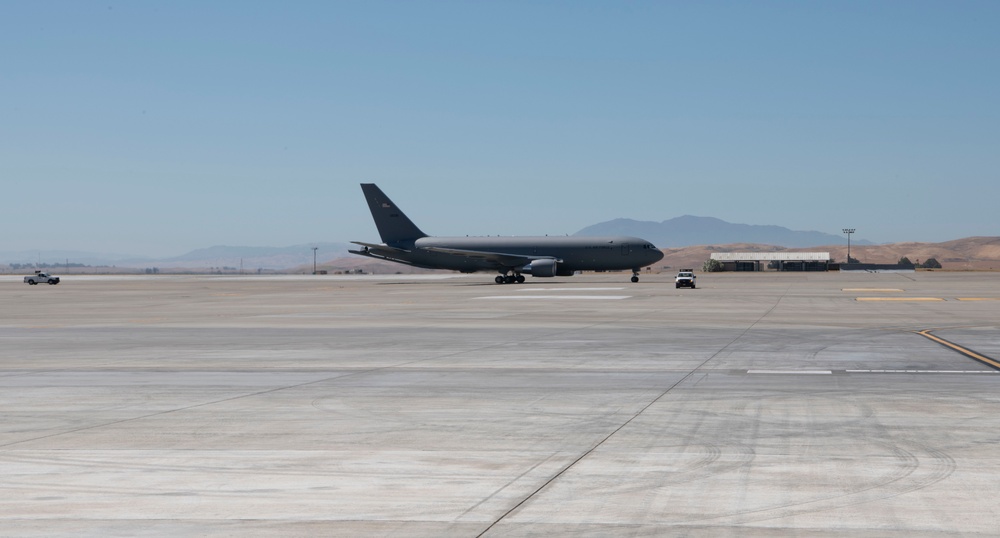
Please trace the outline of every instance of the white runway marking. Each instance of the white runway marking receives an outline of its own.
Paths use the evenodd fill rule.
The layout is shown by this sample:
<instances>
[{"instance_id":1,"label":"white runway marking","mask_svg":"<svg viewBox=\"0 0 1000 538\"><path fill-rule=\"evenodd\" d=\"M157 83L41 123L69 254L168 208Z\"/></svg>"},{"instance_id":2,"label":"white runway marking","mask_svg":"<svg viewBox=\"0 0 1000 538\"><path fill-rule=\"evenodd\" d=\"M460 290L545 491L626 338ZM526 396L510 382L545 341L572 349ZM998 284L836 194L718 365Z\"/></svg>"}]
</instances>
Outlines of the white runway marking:
<instances>
[{"instance_id":1,"label":"white runway marking","mask_svg":"<svg viewBox=\"0 0 1000 538\"><path fill-rule=\"evenodd\" d=\"M541 299L584 300L617 300L630 298L632 296L616 295L606 295L602 296L598 295L523 295L519 296L490 296L478 297L478 299L535 300Z\"/></svg>"},{"instance_id":2,"label":"white runway marking","mask_svg":"<svg viewBox=\"0 0 1000 538\"><path fill-rule=\"evenodd\" d=\"M842 291L849 292L902 292L906 290L895 288L842 288Z\"/></svg>"},{"instance_id":3,"label":"white runway marking","mask_svg":"<svg viewBox=\"0 0 1000 538\"><path fill-rule=\"evenodd\" d=\"M615 291L625 289L622 287L594 287L590 288L545 288L523 289L516 290L523 292L546 291L568 291L572 292L587 291Z\"/></svg>"},{"instance_id":4,"label":"white runway marking","mask_svg":"<svg viewBox=\"0 0 1000 538\"><path fill-rule=\"evenodd\" d=\"M832 374L831 370L757 370L748 370L748 374L807 374L811 375L818 374Z\"/></svg>"}]
</instances>

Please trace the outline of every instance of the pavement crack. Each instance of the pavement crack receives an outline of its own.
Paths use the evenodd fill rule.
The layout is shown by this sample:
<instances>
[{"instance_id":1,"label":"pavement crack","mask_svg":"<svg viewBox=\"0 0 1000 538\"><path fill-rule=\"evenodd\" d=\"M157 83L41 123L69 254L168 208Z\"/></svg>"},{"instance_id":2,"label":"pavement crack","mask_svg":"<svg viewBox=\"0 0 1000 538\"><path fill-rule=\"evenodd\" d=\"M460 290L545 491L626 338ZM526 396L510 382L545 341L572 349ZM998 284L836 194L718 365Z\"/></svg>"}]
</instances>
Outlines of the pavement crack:
<instances>
[{"instance_id":1,"label":"pavement crack","mask_svg":"<svg viewBox=\"0 0 1000 538\"><path fill-rule=\"evenodd\" d=\"M787 288L770 308L755 320L745 329L728 343L672 384L607 435L553 475L547 480L505 512L477 535L477 538L484 536L506 518L512 514L551 484L629 425L650 408L657 403L678 386L691 378L703 367L744 336L755 326L765 318L777 307L788 292Z\"/></svg>"}]
</instances>

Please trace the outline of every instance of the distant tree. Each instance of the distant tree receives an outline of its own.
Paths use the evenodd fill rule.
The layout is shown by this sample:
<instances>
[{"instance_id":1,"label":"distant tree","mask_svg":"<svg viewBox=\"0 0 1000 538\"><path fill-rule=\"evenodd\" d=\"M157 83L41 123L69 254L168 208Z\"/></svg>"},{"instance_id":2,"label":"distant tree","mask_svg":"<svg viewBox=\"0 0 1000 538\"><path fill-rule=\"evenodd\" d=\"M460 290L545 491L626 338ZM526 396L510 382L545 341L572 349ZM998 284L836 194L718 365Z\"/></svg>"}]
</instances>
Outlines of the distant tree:
<instances>
[{"instance_id":1,"label":"distant tree","mask_svg":"<svg viewBox=\"0 0 1000 538\"><path fill-rule=\"evenodd\" d=\"M703 263L702 272L719 272L723 270L723 266L718 260L710 259Z\"/></svg>"},{"instance_id":2,"label":"distant tree","mask_svg":"<svg viewBox=\"0 0 1000 538\"><path fill-rule=\"evenodd\" d=\"M922 265L923 268L933 269L937 269L942 268L942 265L933 257L926 260Z\"/></svg>"},{"instance_id":3,"label":"distant tree","mask_svg":"<svg viewBox=\"0 0 1000 538\"><path fill-rule=\"evenodd\" d=\"M898 264L902 266L913 267L914 263L909 260L908 257L904 256L899 259Z\"/></svg>"}]
</instances>

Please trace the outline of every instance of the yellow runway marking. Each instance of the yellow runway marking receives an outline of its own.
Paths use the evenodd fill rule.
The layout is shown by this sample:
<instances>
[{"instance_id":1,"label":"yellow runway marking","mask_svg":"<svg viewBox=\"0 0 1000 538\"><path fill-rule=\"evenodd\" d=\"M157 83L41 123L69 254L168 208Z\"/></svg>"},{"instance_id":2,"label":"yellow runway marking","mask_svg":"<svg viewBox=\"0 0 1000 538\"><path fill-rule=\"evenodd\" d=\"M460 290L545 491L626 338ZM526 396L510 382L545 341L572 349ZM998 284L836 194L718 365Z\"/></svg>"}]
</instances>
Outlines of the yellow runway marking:
<instances>
[{"instance_id":1,"label":"yellow runway marking","mask_svg":"<svg viewBox=\"0 0 1000 538\"><path fill-rule=\"evenodd\" d=\"M993 368L1000 369L1000 363L990 358L953 343L930 333L933 329L926 329L928 330L918 331L917 333L944 346Z\"/></svg>"},{"instance_id":2,"label":"yellow runway marking","mask_svg":"<svg viewBox=\"0 0 1000 538\"><path fill-rule=\"evenodd\" d=\"M888 288L843 288L842 291L847 292L901 292L906 291L902 289Z\"/></svg>"},{"instance_id":3,"label":"yellow runway marking","mask_svg":"<svg viewBox=\"0 0 1000 538\"><path fill-rule=\"evenodd\" d=\"M923 297L856 297L856 301L886 301L909 302L922 302L945 301L941 298Z\"/></svg>"}]
</instances>

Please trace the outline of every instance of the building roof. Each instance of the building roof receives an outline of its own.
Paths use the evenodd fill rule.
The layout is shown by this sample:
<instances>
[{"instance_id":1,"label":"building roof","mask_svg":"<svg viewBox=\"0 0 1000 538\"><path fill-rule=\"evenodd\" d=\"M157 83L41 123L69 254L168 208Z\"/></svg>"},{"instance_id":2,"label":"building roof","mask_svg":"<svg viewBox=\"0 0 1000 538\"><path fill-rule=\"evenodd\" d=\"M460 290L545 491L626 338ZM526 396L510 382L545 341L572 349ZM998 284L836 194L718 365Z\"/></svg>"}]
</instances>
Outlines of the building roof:
<instances>
[{"instance_id":1,"label":"building roof","mask_svg":"<svg viewBox=\"0 0 1000 538\"><path fill-rule=\"evenodd\" d=\"M830 257L829 252L744 252L742 253L711 253L710 259L722 262L767 261L813 261L826 262L830 261Z\"/></svg>"}]
</instances>

